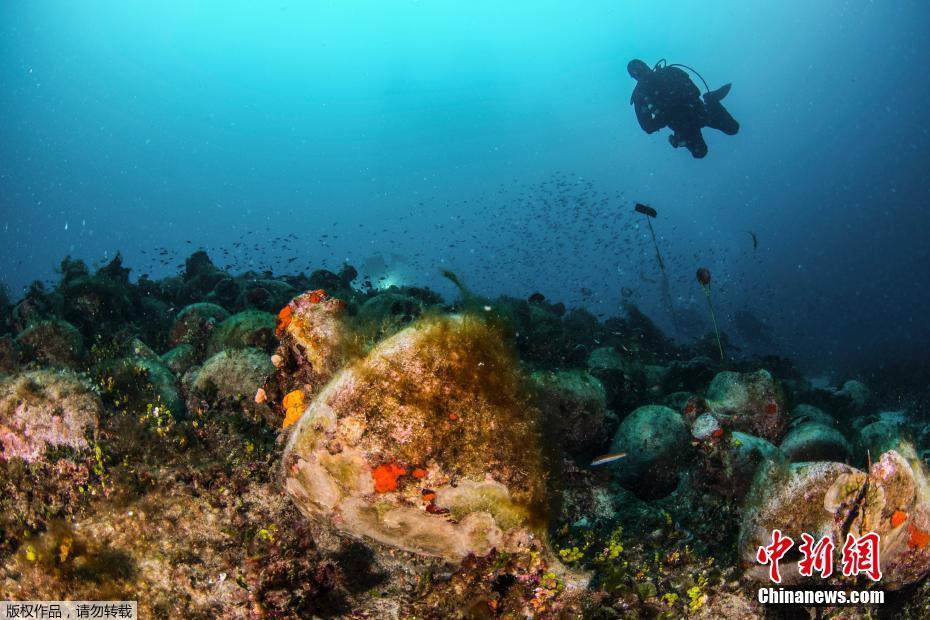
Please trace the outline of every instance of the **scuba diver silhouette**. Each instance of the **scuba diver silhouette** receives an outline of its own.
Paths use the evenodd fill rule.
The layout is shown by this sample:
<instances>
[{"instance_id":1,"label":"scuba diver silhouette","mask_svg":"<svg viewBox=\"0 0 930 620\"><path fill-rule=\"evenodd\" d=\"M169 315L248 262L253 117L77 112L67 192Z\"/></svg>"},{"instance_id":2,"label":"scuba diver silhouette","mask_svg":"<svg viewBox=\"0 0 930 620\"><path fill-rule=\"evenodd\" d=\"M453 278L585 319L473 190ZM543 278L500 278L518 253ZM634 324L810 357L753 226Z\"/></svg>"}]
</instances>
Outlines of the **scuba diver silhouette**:
<instances>
[{"instance_id":1,"label":"scuba diver silhouette","mask_svg":"<svg viewBox=\"0 0 930 620\"><path fill-rule=\"evenodd\" d=\"M701 131L704 126L717 129L728 135L735 135L739 130L739 124L720 103L730 90L731 84L727 84L711 92L700 74L689 67L677 64L667 65L662 58L651 70L643 60L635 59L628 63L628 72L637 82L631 97L638 121L643 130L650 134L667 126L673 131L668 140L673 147L685 146L695 158L703 158L708 150ZM706 90L702 99L700 91L686 72L678 67L692 71L702 80Z\"/></svg>"}]
</instances>

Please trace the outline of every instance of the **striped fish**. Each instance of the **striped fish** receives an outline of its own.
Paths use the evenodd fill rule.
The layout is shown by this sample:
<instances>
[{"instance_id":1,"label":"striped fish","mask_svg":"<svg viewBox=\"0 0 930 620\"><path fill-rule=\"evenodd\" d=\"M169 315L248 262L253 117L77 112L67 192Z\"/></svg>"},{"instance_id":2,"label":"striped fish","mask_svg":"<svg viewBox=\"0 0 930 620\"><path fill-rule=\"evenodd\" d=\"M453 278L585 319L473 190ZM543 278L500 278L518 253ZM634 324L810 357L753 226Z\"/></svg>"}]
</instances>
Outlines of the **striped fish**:
<instances>
[{"instance_id":1,"label":"striped fish","mask_svg":"<svg viewBox=\"0 0 930 620\"><path fill-rule=\"evenodd\" d=\"M618 460L626 456L626 452L618 452L606 454L599 456L592 461L591 466L597 466L613 462Z\"/></svg>"}]
</instances>

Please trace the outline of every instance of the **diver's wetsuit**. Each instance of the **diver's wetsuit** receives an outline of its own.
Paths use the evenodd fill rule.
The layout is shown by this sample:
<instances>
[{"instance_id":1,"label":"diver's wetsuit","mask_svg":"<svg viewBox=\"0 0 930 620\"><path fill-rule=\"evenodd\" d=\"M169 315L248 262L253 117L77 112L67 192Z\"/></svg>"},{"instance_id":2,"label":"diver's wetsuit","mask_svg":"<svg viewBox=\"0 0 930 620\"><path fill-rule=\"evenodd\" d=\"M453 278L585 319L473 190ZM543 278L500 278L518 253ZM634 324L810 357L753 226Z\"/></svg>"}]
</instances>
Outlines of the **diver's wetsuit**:
<instances>
[{"instance_id":1,"label":"diver's wetsuit","mask_svg":"<svg viewBox=\"0 0 930 620\"><path fill-rule=\"evenodd\" d=\"M651 71L639 78L631 97L639 123L644 131L651 134L667 125L674 133L668 138L673 147L685 146L696 159L706 156L707 148L700 129L705 126L717 129L729 135L738 133L739 125L720 103L722 89L706 94L703 101L699 90L684 71L676 67L666 66Z\"/></svg>"}]
</instances>

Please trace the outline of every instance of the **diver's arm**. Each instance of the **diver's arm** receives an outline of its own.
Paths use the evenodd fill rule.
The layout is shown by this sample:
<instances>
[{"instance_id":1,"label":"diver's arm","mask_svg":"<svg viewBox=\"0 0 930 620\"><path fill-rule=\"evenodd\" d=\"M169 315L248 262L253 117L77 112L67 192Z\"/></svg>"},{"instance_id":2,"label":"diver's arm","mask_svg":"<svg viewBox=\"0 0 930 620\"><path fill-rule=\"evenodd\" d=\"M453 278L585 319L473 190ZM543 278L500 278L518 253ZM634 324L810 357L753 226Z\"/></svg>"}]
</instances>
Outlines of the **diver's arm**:
<instances>
[{"instance_id":1,"label":"diver's arm","mask_svg":"<svg viewBox=\"0 0 930 620\"><path fill-rule=\"evenodd\" d=\"M655 118L650 111L646 102L640 94L634 91L633 95L631 99L631 103L634 107L637 119L642 129L646 132L650 134L655 132L662 128L663 124Z\"/></svg>"}]
</instances>

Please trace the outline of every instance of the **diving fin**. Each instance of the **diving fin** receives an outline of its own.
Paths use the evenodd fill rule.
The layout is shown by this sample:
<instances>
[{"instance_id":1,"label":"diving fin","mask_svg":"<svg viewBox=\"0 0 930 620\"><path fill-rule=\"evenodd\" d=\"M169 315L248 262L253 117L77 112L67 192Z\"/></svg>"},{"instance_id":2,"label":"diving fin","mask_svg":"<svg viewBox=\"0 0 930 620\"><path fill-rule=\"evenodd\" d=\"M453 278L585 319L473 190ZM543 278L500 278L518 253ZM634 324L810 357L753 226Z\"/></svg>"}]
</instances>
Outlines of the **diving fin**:
<instances>
[{"instance_id":1,"label":"diving fin","mask_svg":"<svg viewBox=\"0 0 930 620\"><path fill-rule=\"evenodd\" d=\"M732 83L728 83L714 91L710 91L704 94L704 98L706 102L715 101L719 102L726 97L732 87Z\"/></svg>"}]
</instances>

